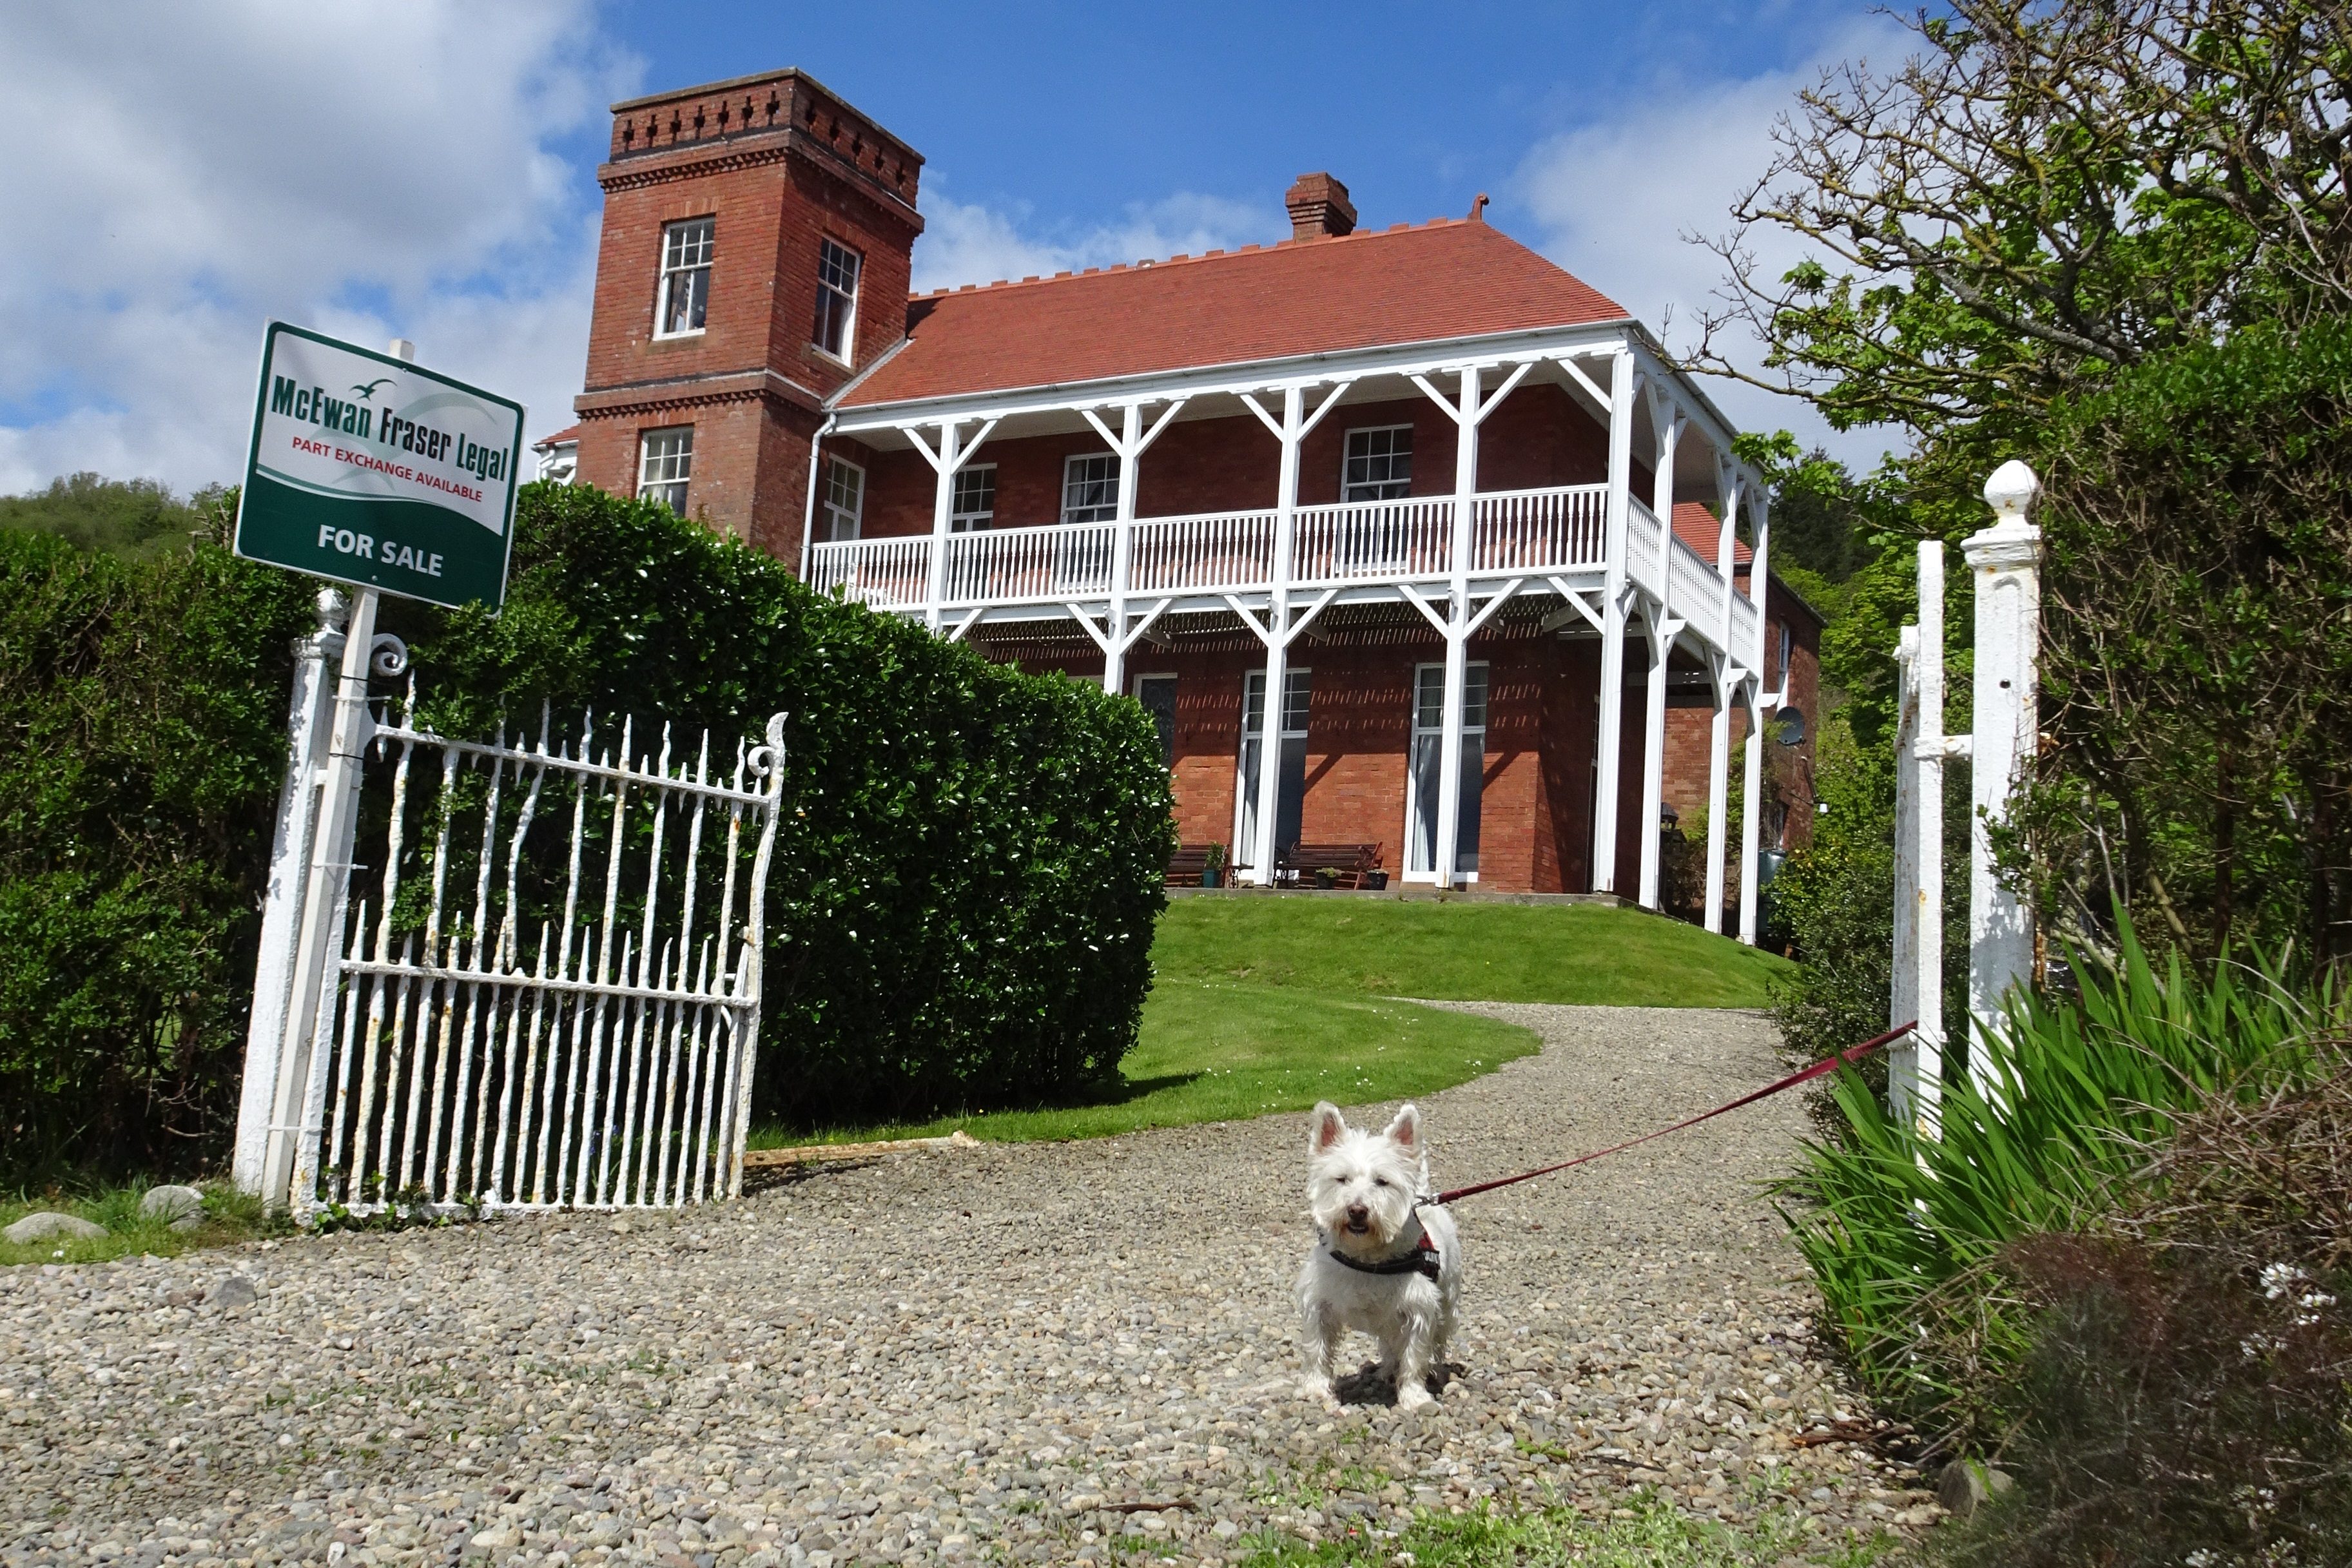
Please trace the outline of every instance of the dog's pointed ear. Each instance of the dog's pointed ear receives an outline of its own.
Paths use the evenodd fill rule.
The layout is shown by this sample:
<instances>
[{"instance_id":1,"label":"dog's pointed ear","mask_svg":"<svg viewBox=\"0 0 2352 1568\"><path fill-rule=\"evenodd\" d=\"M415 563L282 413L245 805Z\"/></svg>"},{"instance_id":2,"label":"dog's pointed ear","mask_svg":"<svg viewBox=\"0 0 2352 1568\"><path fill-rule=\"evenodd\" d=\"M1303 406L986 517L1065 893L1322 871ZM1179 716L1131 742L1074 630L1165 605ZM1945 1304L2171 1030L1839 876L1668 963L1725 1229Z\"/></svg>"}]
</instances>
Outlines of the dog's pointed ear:
<instances>
[{"instance_id":1,"label":"dog's pointed ear","mask_svg":"<svg viewBox=\"0 0 2352 1568\"><path fill-rule=\"evenodd\" d=\"M1416 1155L1422 1154L1422 1133L1420 1113L1416 1105L1409 1103L1402 1106L1386 1130L1385 1136L1407 1152Z\"/></svg>"},{"instance_id":2,"label":"dog's pointed ear","mask_svg":"<svg viewBox=\"0 0 2352 1568\"><path fill-rule=\"evenodd\" d=\"M1311 1114L1309 1138L1310 1153L1318 1155L1328 1152L1346 1133L1347 1128L1339 1108L1328 1101L1318 1103Z\"/></svg>"}]
</instances>

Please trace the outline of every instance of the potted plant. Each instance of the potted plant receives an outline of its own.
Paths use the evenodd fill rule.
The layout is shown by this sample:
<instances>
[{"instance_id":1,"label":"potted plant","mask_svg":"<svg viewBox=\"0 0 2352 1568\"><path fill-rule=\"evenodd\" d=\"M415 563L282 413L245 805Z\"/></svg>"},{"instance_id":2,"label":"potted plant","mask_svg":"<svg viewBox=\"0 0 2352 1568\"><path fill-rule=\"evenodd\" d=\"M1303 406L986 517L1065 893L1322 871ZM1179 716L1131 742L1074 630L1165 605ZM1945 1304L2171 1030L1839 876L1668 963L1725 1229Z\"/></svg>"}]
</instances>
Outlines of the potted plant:
<instances>
[{"instance_id":1,"label":"potted plant","mask_svg":"<svg viewBox=\"0 0 2352 1568\"><path fill-rule=\"evenodd\" d=\"M1202 886L1205 888L1217 888L1222 886L1225 860L1225 846L1220 842L1211 842L1208 847L1202 877Z\"/></svg>"},{"instance_id":2,"label":"potted plant","mask_svg":"<svg viewBox=\"0 0 2352 1568\"><path fill-rule=\"evenodd\" d=\"M1336 886L1339 873L1337 868L1328 866L1316 867L1314 873L1318 889L1326 891L1333 890Z\"/></svg>"},{"instance_id":3,"label":"potted plant","mask_svg":"<svg viewBox=\"0 0 2352 1568\"><path fill-rule=\"evenodd\" d=\"M1374 869L1365 872L1363 877L1363 886L1368 891L1382 891L1388 886L1389 875L1387 870Z\"/></svg>"}]
</instances>

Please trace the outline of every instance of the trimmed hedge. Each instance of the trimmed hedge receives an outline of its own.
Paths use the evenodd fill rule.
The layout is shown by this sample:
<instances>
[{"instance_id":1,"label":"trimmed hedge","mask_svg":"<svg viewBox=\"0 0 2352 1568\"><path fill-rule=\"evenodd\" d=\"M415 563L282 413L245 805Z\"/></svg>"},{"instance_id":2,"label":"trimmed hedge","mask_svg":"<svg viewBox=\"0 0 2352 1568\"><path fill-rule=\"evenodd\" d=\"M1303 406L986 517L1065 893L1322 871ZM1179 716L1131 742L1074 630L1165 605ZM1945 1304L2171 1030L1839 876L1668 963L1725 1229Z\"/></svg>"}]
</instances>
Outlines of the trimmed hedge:
<instances>
[{"instance_id":1,"label":"trimmed hedge","mask_svg":"<svg viewBox=\"0 0 2352 1568\"><path fill-rule=\"evenodd\" d=\"M1136 1037L1173 828L1156 733L1136 705L1058 676L1026 676L902 621L811 594L782 563L668 513L582 487L530 486L522 493L509 602L499 618L386 601L380 625L409 639L430 720L458 734L495 729L501 715L612 716L755 737L771 712L786 711L787 810L771 881L770 947L755 1116L808 1126L1055 1101L1112 1075ZM121 1135L94 1141L79 1124L55 1119L41 1140L11 1139L10 1166L36 1157L159 1168L163 1145L142 1099L157 1082L188 1084L174 1131L197 1155L218 1158L234 1111L258 886L275 800L291 639L307 621L308 581L239 562L205 543L141 577L53 543L8 536L3 571L39 555L52 579L135 581L116 619L141 622L170 593L223 605L233 668L246 727L193 737L236 782L215 793L232 831L205 841L211 880L185 904L236 936L192 987L209 1025L174 1034L162 1058L124 1066L102 1090ZM11 862L0 864L0 1105L12 1124L48 1115L42 1103L100 1082L53 1071L65 1046L57 1009L20 1004L19 903L46 904ZM37 633L49 613L10 597L0 701L0 803L32 793L46 763L26 755L10 704L45 710L76 702ZM31 815L9 842L53 860L103 859L118 882L189 836L181 826L86 810ZM175 930L160 907L112 931L93 928L50 942L83 968L122 973ZM170 655L141 673L105 654L87 662L88 701L127 705L185 663ZM75 1036L109 1050L110 1024Z\"/></svg>"},{"instance_id":2,"label":"trimmed hedge","mask_svg":"<svg viewBox=\"0 0 2352 1568\"><path fill-rule=\"evenodd\" d=\"M220 1146L234 1110L276 797L284 768L292 641L312 622L312 583L203 548L133 563L51 536L0 528L0 1171L26 1176L62 1161L110 1168L193 1169Z\"/></svg>"}]
</instances>

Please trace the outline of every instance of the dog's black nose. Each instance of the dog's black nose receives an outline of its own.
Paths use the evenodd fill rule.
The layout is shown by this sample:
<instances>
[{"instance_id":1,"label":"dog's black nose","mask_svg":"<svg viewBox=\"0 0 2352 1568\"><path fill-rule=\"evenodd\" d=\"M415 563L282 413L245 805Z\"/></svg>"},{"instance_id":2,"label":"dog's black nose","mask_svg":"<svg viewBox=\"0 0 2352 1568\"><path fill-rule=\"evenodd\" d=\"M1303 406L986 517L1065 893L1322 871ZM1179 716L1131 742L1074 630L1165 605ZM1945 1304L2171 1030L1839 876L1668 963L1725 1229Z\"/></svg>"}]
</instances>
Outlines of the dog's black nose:
<instances>
[{"instance_id":1,"label":"dog's black nose","mask_svg":"<svg viewBox=\"0 0 2352 1568\"><path fill-rule=\"evenodd\" d=\"M1369 1218L1369 1210L1367 1207L1360 1204L1350 1206L1347 1212L1349 1219L1352 1222L1360 1223Z\"/></svg>"}]
</instances>

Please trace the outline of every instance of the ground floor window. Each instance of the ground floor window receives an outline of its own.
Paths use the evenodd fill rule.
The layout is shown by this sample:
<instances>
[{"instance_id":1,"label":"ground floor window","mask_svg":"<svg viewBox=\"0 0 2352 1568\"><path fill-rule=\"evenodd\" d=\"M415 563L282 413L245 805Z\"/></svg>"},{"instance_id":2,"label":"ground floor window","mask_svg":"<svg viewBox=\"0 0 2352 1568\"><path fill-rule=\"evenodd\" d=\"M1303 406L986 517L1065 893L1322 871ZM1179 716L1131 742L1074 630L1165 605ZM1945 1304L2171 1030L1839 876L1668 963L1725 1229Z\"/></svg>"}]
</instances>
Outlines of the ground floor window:
<instances>
[{"instance_id":1,"label":"ground floor window","mask_svg":"<svg viewBox=\"0 0 2352 1568\"><path fill-rule=\"evenodd\" d=\"M1406 874L1427 880L1434 877L1441 790L1445 669L1442 664L1417 666L1412 731L1407 784ZM1466 665L1463 706L1460 801L1457 818L1456 873L1469 874L1478 870L1485 741L1490 667L1482 662Z\"/></svg>"},{"instance_id":2,"label":"ground floor window","mask_svg":"<svg viewBox=\"0 0 2352 1568\"><path fill-rule=\"evenodd\" d=\"M1178 677L1172 674L1147 674L1136 679L1136 697L1152 721L1158 733L1165 766L1172 771L1175 727L1175 704Z\"/></svg>"},{"instance_id":3,"label":"ground floor window","mask_svg":"<svg viewBox=\"0 0 2352 1568\"><path fill-rule=\"evenodd\" d=\"M642 434L637 498L662 503L679 515L685 516L693 457L693 426L677 426L646 431Z\"/></svg>"},{"instance_id":4,"label":"ground floor window","mask_svg":"<svg viewBox=\"0 0 2352 1568\"><path fill-rule=\"evenodd\" d=\"M1276 799L1274 841L1276 852L1298 841L1302 818L1307 727L1311 691L1310 672L1304 670L1287 671L1277 723ZM1265 673L1255 669L1245 674L1243 695L1243 737L1238 768L1236 825L1232 862L1235 867L1254 867L1258 836L1260 782L1265 749Z\"/></svg>"}]
</instances>

